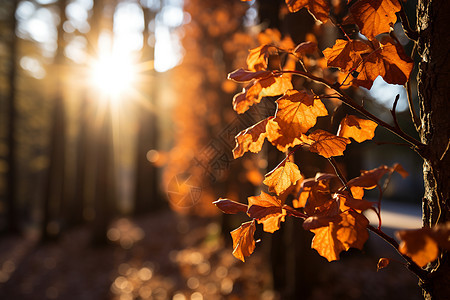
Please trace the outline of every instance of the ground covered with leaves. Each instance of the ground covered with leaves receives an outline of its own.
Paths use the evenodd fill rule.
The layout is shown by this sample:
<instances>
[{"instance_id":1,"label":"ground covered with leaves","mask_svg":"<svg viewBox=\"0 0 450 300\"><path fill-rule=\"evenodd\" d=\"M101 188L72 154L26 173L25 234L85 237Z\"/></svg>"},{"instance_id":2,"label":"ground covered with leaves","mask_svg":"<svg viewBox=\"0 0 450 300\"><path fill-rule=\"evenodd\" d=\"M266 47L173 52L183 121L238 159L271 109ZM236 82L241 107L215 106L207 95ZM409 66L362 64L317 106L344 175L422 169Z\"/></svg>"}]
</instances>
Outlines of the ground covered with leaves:
<instances>
[{"instance_id":1,"label":"ground covered with leaves","mask_svg":"<svg viewBox=\"0 0 450 300\"><path fill-rule=\"evenodd\" d=\"M254 254L243 263L232 256L232 246L226 244L221 234L221 228L217 220L186 217L168 211L153 214L135 220L119 219L108 232L109 245L92 247L88 228L80 228L66 233L59 241L41 245L34 238L2 237L0 244L0 299L121 299L172 299L176 300L191 299L281 299L280 294L273 289L270 267L264 245L258 245ZM421 299L415 277L399 264L394 262L386 269L376 272L376 258L368 251L363 255L347 257L341 261L328 264L320 273L319 279L310 299Z\"/></svg>"}]
</instances>

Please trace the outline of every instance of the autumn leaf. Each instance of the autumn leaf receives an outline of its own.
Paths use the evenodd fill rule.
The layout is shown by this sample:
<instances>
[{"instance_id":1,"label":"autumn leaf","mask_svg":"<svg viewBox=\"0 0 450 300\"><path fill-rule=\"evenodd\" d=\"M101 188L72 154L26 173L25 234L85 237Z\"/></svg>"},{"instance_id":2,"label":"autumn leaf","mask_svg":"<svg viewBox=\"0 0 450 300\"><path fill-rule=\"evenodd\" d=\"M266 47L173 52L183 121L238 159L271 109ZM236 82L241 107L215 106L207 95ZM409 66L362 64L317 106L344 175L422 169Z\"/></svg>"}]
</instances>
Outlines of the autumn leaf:
<instances>
[{"instance_id":1,"label":"autumn leaf","mask_svg":"<svg viewBox=\"0 0 450 300\"><path fill-rule=\"evenodd\" d=\"M270 173L266 174L265 179L263 183L269 187L269 192L274 192L278 195L286 191L289 187L293 186L296 182L302 178L299 170L296 164L285 160L273 170Z\"/></svg>"},{"instance_id":2,"label":"autumn leaf","mask_svg":"<svg viewBox=\"0 0 450 300\"><path fill-rule=\"evenodd\" d=\"M414 65L412 59L405 54L402 46L388 36L381 37L381 43L377 40L371 41L373 51L370 53L366 53L362 54L363 61L356 70L358 76L354 79L353 83L358 86L362 86L368 89L370 89L376 77L381 76L387 83L403 85L407 82Z\"/></svg>"},{"instance_id":3,"label":"autumn leaf","mask_svg":"<svg viewBox=\"0 0 450 300\"><path fill-rule=\"evenodd\" d=\"M241 224L240 227L232 231L231 234L233 242L233 250L232 254L237 258L244 262L245 262L245 257L250 256L253 252L255 248L254 234L256 227L254 220Z\"/></svg>"},{"instance_id":4,"label":"autumn leaf","mask_svg":"<svg viewBox=\"0 0 450 300\"><path fill-rule=\"evenodd\" d=\"M353 211L347 211L339 214L340 218L339 221L335 221L329 222L328 226L324 226L317 228L311 230L315 235L312 241L312 246L318 253L329 261L338 260L341 252L349 249L350 248L357 248L362 250L364 244L367 240L369 235L367 229L369 222L363 215Z\"/></svg>"},{"instance_id":5,"label":"autumn leaf","mask_svg":"<svg viewBox=\"0 0 450 300\"><path fill-rule=\"evenodd\" d=\"M338 136L349 138L353 138L356 142L360 143L366 140L371 140L374 136L376 128L378 124L370 120L364 119L359 118L353 115L347 115L341 122L338 132Z\"/></svg>"},{"instance_id":6,"label":"autumn leaf","mask_svg":"<svg viewBox=\"0 0 450 300\"><path fill-rule=\"evenodd\" d=\"M248 208L247 213L250 217L258 220L263 219L269 215L282 213L281 201L270 195L266 193L262 192L259 196L254 196L248 197Z\"/></svg>"},{"instance_id":7,"label":"autumn leaf","mask_svg":"<svg viewBox=\"0 0 450 300\"><path fill-rule=\"evenodd\" d=\"M300 56L300 57L306 54L311 54L316 52L318 48L317 43L312 41L305 41L307 42L303 42L296 46L296 47L293 52L298 56Z\"/></svg>"},{"instance_id":8,"label":"autumn leaf","mask_svg":"<svg viewBox=\"0 0 450 300\"><path fill-rule=\"evenodd\" d=\"M430 262L434 261L439 256L439 246L450 251L450 222L438 225L432 228L427 227L415 230L405 230L396 232L397 237L401 240L401 244L399 246L399 251L404 254L409 256L419 267L423 267Z\"/></svg>"},{"instance_id":9,"label":"autumn leaf","mask_svg":"<svg viewBox=\"0 0 450 300\"><path fill-rule=\"evenodd\" d=\"M248 206L244 204L227 199L226 199L221 198L216 201L212 203L217 206L221 211L227 214L235 214L239 212L246 212L248 208Z\"/></svg>"},{"instance_id":10,"label":"autumn leaf","mask_svg":"<svg viewBox=\"0 0 450 300\"><path fill-rule=\"evenodd\" d=\"M409 175L409 174L400 164L396 163L392 166L392 169L398 173L404 178L408 177Z\"/></svg>"},{"instance_id":11,"label":"autumn leaf","mask_svg":"<svg viewBox=\"0 0 450 300\"><path fill-rule=\"evenodd\" d=\"M366 189L370 189L375 188L378 184L379 181L385 174L394 172L396 170L385 165L383 165L379 167L368 171L362 171L360 176L352 179L346 184L350 187L356 186L357 187L361 187Z\"/></svg>"},{"instance_id":12,"label":"autumn leaf","mask_svg":"<svg viewBox=\"0 0 450 300\"><path fill-rule=\"evenodd\" d=\"M316 215L321 213L330 212L330 210L336 211L338 209L336 201L332 198L328 180L319 180L315 178L310 178L302 181L299 192L298 199L295 199L293 202L295 208L299 208L303 207L306 213L311 216Z\"/></svg>"},{"instance_id":13,"label":"autumn leaf","mask_svg":"<svg viewBox=\"0 0 450 300\"><path fill-rule=\"evenodd\" d=\"M381 270L381 269L385 268L389 265L390 261L388 258L380 258L377 264L377 271Z\"/></svg>"},{"instance_id":14,"label":"autumn leaf","mask_svg":"<svg viewBox=\"0 0 450 300\"><path fill-rule=\"evenodd\" d=\"M344 137L340 137L332 134L326 131L318 129L309 135L308 137L312 142L309 149L311 152L315 152L324 157L329 158L333 156L338 156L343 155L343 151L346 149L346 145L350 144L350 140Z\"/></svg>"},{"instance_id":15,"label":"autumn leaf","mask_svg":"<svg viewBox=\"0 0 450 300\"><path fill-rule=\"evenodd\" d=\"M391 27L396 23L397 17L395 13L401 10L401 6L398 0L360 0L351 6L350 10L354 20L360 29L361 33L370 39L374 38L378 34L389 32Z\"/></svg>"},{"instance_id":16,"label":"autumn leaf","mask_svg":"<svg viewBox=\"0 0 450 300\"><path fill-rule=\"evenodd\" d=\"M287 151L290 147L293 147L302 143L302 139L303 135L299 136L301 137L297 137L287 136L283 135L281 129L278 124L274 119L270 119L267 124L266 126L267 138L274 146L276 146L279 151L283 152Z\"/></svg>"},{"instance_id":17,"label":"autumn leaf","mask_svg":"<svg viewBox=\"0 0 450 300\"><path fill-rule=\"evenodd\" d=\"M334 197L339 200L341 208L339 208L343 211L344 211L350 208L355 210L359 212L369 209L373 206L373 203L369 201L365 200L361 198L356 198L351 195L347 192L344 192L346 191L335 194Z\"/></svg>"},{"instance_id":18,"label":"autumn leaf","mask_svg":"<svg viewBox=\"0 0 450 300\"><path fill-rule=\"evenodd\" d=\"M328 1L324 0L285 0L290 12L295 12L305 7L306 7L313 17L317 20L322 22L326 22L328 18L329 13L329 9Z\"/></svg>"},{"instance_id":19,"label":"autumn leaf","mask_svg":"<svg viewBox=\"0 0 450 300\"><path fill-rule=\"evenodd\" d=\"M228 79L231 80L238 82L246 82L250 81L254 79L259 79L266 78L272 75L272 72L263 70L254 72L240 68L228 74Z\"/></svg>"},{"instance_id":20,"label":"autumn leaf","mask_svg":"<svg viewBox=\"0 0 450 300\"><path fill-rule=\"evenodd\" d=\"M327 61L327 66L339 68L343 72L349 72L358 66L362 61L361 54L366 53L372 52L370 45L363 41L357 40L350 40L352 41L338 39L333 47L323 50L323 53Z\"/></svg>"},{"instance_id":21,"label":"autumn leaf","mask_svg":"<svg viewBox=\"0 0 450 300\"><path fill-rule=\"evenodd\" d=\"M266 131L266 127L268 120L269 122L270 117L269 117L246 129L240 132L235 138L236 142L236 146L233 150L233 155L235 159L241 157L245 152L250 151L256 153L260 151L262 147L265 137L267 136Z\"/></svg>"},{"instance_id":22,"label":"autumn leaf","mask_svg":"<svg viewBox=\"0 0 450 300\"><path fill-rule=\"evenodd\" d=\"M284 95L277 100L276 101L278 105L274 121L278 123L282 135L286 137L295 138L299 138L316 124L316 120L318 116L325 116L328 114L327 110L321 101L305 91L287 90Z\"/></svg>"},{"instance_id":23,"label":"autumn leaf","mask_svg":"<svg viewBox=\"0 0 450 300\"><path fill-rule=\"evenodd\" d=\"M284 219L286 212L282 208L282 202L270 195L263 192L261 192L260 196L253 196L248 198L249 208L248 206L247 214L252 218L258 220L258 223L262 223L264 231L272 233L280 228L280 224Z\"/></svg>"},{"instance_id":24,"label":"autumn leaf","mask_svg":"<svg viewBox=\"0 0 450 300\"><path fill-rule=\"evenodd\" d=\"M270 53L269 51L272 46L270 45L262 45L258 47L250 50L249 49L249 53L247 57L247 65L249 70L252 71L258 71L267 69L267 61Z\"/></svg>"},{"instance_id":25,"label":"autumn leaf","mask_svg":"<svg viewBox=\"0 0 450 300\"><path fill-rule=\"evenodd\" d=\"M233 99L233 108L237 113L241 114L248 110L250 106L254 104L259 103L264 96L277 96L284 93L284 91L292 88L292 84L288 76L280 76L276 77L270 76L264 78L256 79L252 81L244 88L242 92L235 95Z\"/></svg>"}]
</instances>

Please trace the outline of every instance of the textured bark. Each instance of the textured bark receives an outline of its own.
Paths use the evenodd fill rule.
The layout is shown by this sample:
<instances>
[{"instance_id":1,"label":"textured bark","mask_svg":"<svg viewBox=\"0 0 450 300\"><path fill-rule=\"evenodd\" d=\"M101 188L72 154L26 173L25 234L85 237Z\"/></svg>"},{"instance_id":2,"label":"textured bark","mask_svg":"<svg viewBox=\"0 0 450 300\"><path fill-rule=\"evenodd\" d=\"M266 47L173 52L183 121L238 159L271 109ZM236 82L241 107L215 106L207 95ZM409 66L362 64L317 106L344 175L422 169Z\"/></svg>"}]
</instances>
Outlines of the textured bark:
<instances>
[{"instance_id":1,"label":"textured bark","mask_svg":"<svg viewBox=\"0 0 450 300\"><path fill-rule=\"evenodd\" d=\"M448 95L450 89L449 78L450 65L449 56L450 37L448 33L448 23L450 19L450 1L440 1L424 0L419 2L417 11L419 36L418 47L421 61L419 66L418 85L422 127L421 132L422 142L427 145L423 155L425 159L424 166L424 172L425 194L423 200L423 226L429 226L450 221L450 152L449 148L450 126ZM424 298L429 299L448 299L450 292L450 266L449 253L445 250L437 261L431 264L427 268L430 272L430 280L422 285L424 289Z\"/></svg>"}]
</instances>

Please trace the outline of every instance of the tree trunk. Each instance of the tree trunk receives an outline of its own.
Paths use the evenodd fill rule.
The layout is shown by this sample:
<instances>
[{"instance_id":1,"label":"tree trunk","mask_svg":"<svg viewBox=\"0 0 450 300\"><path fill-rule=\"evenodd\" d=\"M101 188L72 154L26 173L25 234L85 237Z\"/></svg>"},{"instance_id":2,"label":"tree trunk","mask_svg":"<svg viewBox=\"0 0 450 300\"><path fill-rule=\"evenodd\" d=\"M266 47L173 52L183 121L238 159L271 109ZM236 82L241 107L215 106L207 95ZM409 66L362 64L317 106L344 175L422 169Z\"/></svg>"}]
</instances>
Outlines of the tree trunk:
<instances>
[{"instance_id":1,"label":"tree trunk","mask_svg":"<svg viewBox=\"0 0 450 300\"><path fill-rule=\"evenodd\" d=\"M19 1L15 0L13 6L11 18L11 26L12 32L9 37L10 53L9 85L8 100L8 135L7 139L8 147L8 157L7 155L8 168L6 189L7 213L7 231L11 233L17 233L19 229L17 218L17 207L16 176L17 171L16 156L16 125L17 112L16 105L16 84L17 62L17 37L15 33L17 22L15 15Z\"/></svg>"},{"instance_id":2,"label":"tree trunk","mask_svg":"<svg viewBox=\"0 0 450 300\"><path fill-rule=\"evenodd\" d=\"M448 22L450 18L450 1L419 0L417 9L419 38L418 49L420 56L420 61L418 79L418 86L422 125L421 134L422 142L427 145L423 155L425 159L424 166L424 174L425 194L423 200L423 226L431 226L450 221L450 152L449 148L450 126L448 94L450 86L449 81L450 64L448 60L450 56L450 37L448 33ZM450 259L448 251L444 251L437 261L428 265L427 269L431 272L429 281L423 284L425 299L448 299L450 292Z\"/></svg>"}]
</instances>

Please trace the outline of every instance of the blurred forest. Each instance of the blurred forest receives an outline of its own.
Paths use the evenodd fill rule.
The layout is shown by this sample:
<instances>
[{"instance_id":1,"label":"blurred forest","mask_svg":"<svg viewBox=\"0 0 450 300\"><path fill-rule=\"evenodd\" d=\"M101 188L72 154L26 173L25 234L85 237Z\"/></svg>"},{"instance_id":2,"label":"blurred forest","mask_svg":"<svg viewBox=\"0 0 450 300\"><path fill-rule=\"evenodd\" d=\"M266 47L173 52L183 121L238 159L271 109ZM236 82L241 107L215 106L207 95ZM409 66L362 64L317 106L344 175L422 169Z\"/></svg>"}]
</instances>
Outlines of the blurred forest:
<instances>
[{"instance_id":1,"label":"blurred forest","mask_svg":"<svg viewBox=\"0 0 450 300\"><path fill-rule=\"evenodd\" d=\"M265 0L246 2L222 0L0 0L0 299L265 299L420 299L420 292L414 277L399 264L377 273L376 262L383 253L396 254L371 241L364 254L351 252L340 261L328 264L310 248L311 236L302 230L298 220L288 220L279 232L264 237L255 254L244 264L232 257L229 232L240 225L241 218L222 214L212 203L220 196L242 202L260 190L264 175L281 161L279 154L267 145L261 153L248 155L234 161L232 154L235 134L274 113L275 105L273 98L239 116L232 109L232 97L243 87L226 79L228 73L244 65L249 49L264 43L295 45L306 40L316 40L321 50L332 45L339 33L329 24L319 27L305 9L289 15L283 1ZM423 194L420 159L410 151L405 151L391 135L379 129L375 141L349 149L345 159L338 160L349 175L356 176L360 170L398 162L411 174L405 181L394 177L384 195L390 201L418 203ZM387 84L380 79L371 90L349 90L363 100L367 108L388 119L391 101L399 94L398 119L404 130L413 135L404 88ZM309 177L330 167L317 156L311 155L301 171ZM413 19L415 3L410 0L408 7ZM404 38L406 49L412 50ZM300 80L296 85L309 84Z\"/></svg>"}]
</instances>

